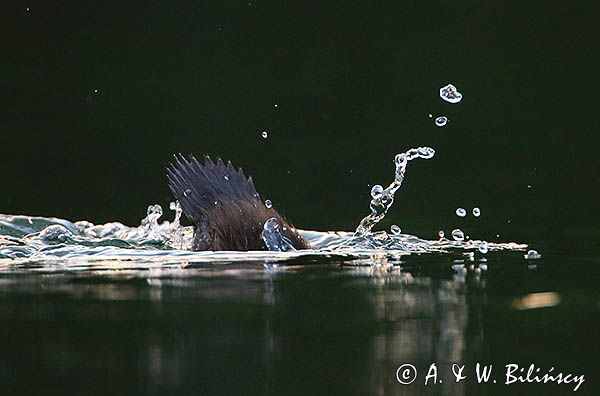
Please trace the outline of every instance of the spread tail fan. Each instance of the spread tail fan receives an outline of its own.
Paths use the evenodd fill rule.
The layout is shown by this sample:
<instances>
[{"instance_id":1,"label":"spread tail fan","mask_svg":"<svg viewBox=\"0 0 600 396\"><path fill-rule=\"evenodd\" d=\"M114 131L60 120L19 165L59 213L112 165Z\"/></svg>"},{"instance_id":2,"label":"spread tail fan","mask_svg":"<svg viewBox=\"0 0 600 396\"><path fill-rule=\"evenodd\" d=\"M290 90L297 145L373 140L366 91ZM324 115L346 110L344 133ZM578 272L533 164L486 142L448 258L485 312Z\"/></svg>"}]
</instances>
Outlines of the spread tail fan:
<instances>
[{"instance_id":1,"label":"spread tail fan","mask_svg":"<svg viewBox=\"0 0 600 396\"><path fill-rule=\"evenodd\" d=\"M180 203L184 213L192 223L200 222L215 206L215 202L230 201L248 201L260 199L251 177L247 179L241 168L235 169L230 161L226 164L220 159L213 161L209 156L205 156L203 165L193 156L185 157L179 154L167 168L167 175L170 188L175 197Z\"/></svg>"}]
</instances>

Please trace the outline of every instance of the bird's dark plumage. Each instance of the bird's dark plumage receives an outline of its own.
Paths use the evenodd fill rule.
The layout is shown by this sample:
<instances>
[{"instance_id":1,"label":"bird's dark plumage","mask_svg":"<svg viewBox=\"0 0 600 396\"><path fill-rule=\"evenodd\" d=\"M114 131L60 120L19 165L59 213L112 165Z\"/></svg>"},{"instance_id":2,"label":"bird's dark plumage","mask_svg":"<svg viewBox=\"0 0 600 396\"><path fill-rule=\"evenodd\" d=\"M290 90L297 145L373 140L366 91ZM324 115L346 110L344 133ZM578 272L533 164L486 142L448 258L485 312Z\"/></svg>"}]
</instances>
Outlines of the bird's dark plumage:
<instances>
[{"instance_id":1,"label":"bird's dark plumage","mask_svg":"<svg viewBox=\"0 0 600 396\"><path fill-rule=\"evenodd\" d=\"M184 214L194 225L193 250L267 250L261 235L265 221L273 217L279 222L283 236L289 239L296 249L310 248L307 242L275 209L265 207L251 179L246 177L241 168L235 169L229 161L226 165L220 158L215 161L206 156L202 165L194 156L186 158L178 154L167 169L169 186L175 197L180 203Z\"/></svg>"}]
</instances>

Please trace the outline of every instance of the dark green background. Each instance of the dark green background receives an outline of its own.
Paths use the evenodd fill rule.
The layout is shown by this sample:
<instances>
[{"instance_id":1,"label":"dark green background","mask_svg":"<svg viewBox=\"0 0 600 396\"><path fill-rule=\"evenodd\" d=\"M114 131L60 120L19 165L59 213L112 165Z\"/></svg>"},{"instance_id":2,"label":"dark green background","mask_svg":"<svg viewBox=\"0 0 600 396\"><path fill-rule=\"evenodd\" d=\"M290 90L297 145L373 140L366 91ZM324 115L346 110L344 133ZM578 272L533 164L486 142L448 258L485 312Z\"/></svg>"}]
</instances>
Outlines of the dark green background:
<instances>
[{"instance_id":1,"label":"dark green background","mask_svg":"<svg viewBox=\"0 0 600 396\"><path fill-rule=\"evenodd\" d=\"M222 265L193 263L183 269L149 269L144 262L120 263L118 271L83 261L72 266L22 262L2 264L0 278L0 394L126 394L417 395L573 394L571 386L445 384L439 387L402 387L394 379L395 368L408 361L422 368L432 362L491 363L501 367L511 361L587 375L579 394L597 395L599 302L598 115L598 14L593 1L464 1L312 2L225 0L185 2L31 1L2 6L0 78L0 212L138 224L149 204L170 202L164 169L173 153L207 153L229 159L253 175L262 197L271 199L297 226L309 229L352 229L368 211L370 185L392 182L394 154L424 144L438 150L434 160L412 162L395 204L381 226L398 223L405 232L430 237L459 226L474 238L524 241L542 253L542 260L524 261L522 252L490 253L484 273L451 271L458 254L408 256L390 272L380 267L345 267L328 258L287 261L278 271L263 269L263 262ZM562 298L558 306L520 311L513 306L521 297L551 291ZM451 81L465 96L460 104L441 101L438 89ZM459 219L453 212L458 207L481 207L482 217ZM428 114L449 116L451 122L444 129L435 127Z\"/></svg>"},{"instance_id":2,"label":"dark green background","mask_svg":"<svg viewBox=\"0 0 600 396\"><path fill-rule=\"evenodd\" d=\"M432 237L438 229L459 226L488 237L500 232L507 238L531 238L597 225L598 207L597 27L594 2L451 1L429 2L295 2L253 1L149 2L26 2L6 10L2 72L1 160L3 185L0 212L137 224L149 203L167 204L170 198L163 170L173 153L207 153L229 159L253 175L263 198L269 198L299 227L311 229L352 229L368 210L370 184L391 182L394 154L414 146L429 145L438 150L434 160L411 162L404 185L385 225L397 222L404 231ZM453 105L439 99L438 89L450 81L465 95L461 103ZM460 206L469 209L476 205L482 207L482 219L458 221L453 211ZM450 122L445 128L436 128L427 113L448 115ZM262 129L270 132L267 141L259 137Z\"/></svg>"}]
</instances>

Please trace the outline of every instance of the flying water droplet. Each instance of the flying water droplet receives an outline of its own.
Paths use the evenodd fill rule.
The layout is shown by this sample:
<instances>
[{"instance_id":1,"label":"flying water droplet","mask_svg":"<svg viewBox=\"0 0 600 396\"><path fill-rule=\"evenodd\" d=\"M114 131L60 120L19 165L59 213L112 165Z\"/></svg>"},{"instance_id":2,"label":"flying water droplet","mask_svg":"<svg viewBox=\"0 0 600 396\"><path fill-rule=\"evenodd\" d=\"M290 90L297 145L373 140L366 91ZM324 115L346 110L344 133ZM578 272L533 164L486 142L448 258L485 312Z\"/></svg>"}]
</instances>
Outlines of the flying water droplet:
<instances>
[{"instance_id":1,"label":"flying water droplet","mask_svg":"<svg viewBox=\"0 0 600 396\"><path fill-rule=\"evenodd\" d=\"M374 185L371 190L371 196L374 198L380 197L382 194L384 190L382 186L380 185Z\"/></svg>"},{"instance_id":2,"label":"flying water droplet","mask_svg":"<svg viewBox=\"0 0 600 396\"><path fill-rule=\"evenodd\" d=\"M540 259L543 256L540 254L535 250L529 250L524 256L525 259L528 260Z\"/></svg>"},{"instance_id":3,"label":"flying water droplet","mask_svg":"<svg viewBox=\"0 0 600 396\"><path fill-rule=\"evenodd\" d=\"M267 208L270 209L271 209L273 205L272 206L272 201L268 199L264 201L264 203Z\"/></svg>"},{"instance_id":4,"label":"flying water droplet","mask_svg":"<svg viewBox=\"0 0 600 396\"><path fill-rule=\"evenodd\" d=\"M147 211L147 215L149 216L153 215L157 216L157 218L161 217L163 213L162 207L160 205L156 204L154 205L152 205L148 206Z\"/></svg>"},{"instance_id":5,"label":"flying water droplet","mask_svg":"<svg viewBox=\"0 0 600 396\"><path fill-rule=\"evenodd\" d=\"M183 194L184 194L185 197L189 197L192 193L192 190L190 189L186 189Z\"/></svg>"},{"instance_id":6,"label":"flying water droplet","mask_svg":"<svg viewBox=\"0 0 600 396\"><path fill-rule=\"evenodd\" d=\"M265 139L269 138L268 137L268 132L266 131L262 131L261 136Z\"/></svg>"},{"instance_id":7,"label":"flying water droplet","mask_svg":"<svg viewBox=\"0 0 600 396\"><path fill-rule=\"evenodd\" d=\"M442 127L446 125L448 121L448 118L445 116L440 116L435 119L435 125L439 127Z\"/></svg>"},{"instance_id":8,"label":"flying water droplet","mask_svg":"<svg viewBox=\"0 0 600 396\"><path fill-rule=\"evenodd\" d=\"M455 212L457 216L461 217L465 217L466 215L466 210L463 208L457 208Z\"/></svg>"},{"instance_id":9,"label":"flying water droplet","mask_svg":"<svg viewBox=\"0 0 600 396\"><path fill-rule=\"evenodd\" d=\"M443 230L439 230L438 233L439 238L444 238L445 234Z\"/></svg>"},{"instance_id":10,"label":"flying water droplet","mask_svg":"<svg viewBox=\"0 0 600 396\"><path fill-rule=\"evenodd\" d=\"M224 179L228 181L229 180L229 176L228 175L224 175Z\"/></svg>"},{"instance_id":11,"label":"flying water droplet","mask_svg":"<svg viewBox=\"0 0 600 396\"><path fill-rule=\"evenodd\" d=\"M472 212L473 216L478 217L481 215L481 212L479 208L478 207L474 207L472 210Z\"/></svg>"},{"instance_id":12,"label":"flying water droplet","mask_svg":"<svg viewBox=\"0 0 600 396\"><path fill-rule=\"evenodd\" d=\"M488 253L489 249L488 243L484 241L480 245L479 243L478 250L483 254L484 254Z\"/></svg>"},{"instance_id":13,"label":"flying water droplet","mask_svg":"<svg viewBox=\"0 0 600 396\"><path fill-rule=\"evenodd\" d=\"M452 234L453 239L457 241L463 241L464 239L464 234L462 230L458 229L454 229L451 234Z\"/></svg>"},{"instance_id":14,"label":"flying water droplet","mask_svg":"<svg viewBox=\"0 0 600 396\"><path fill-rule=\"evenodd\" d=\"M417 150L418 156L419 158L426 159L432 159L435 154L435 150L429 147L419 147Z\"/></svg>"},{"instance_id":15,"label":"flying water droplet","mask_svg":"<svg viewBox=\"0 0 600 396\"><path fill-rule=\"evenodd\" d=\"M395 235L399 235L401 232L401 230L399 226L397 225L393 225L390 227L391 233Z\"/></svg>"},{"instance_id":16,"label":"flying water droplet","mask_svg":"<svg viewBox=\"0 0 600 396\"><path fill-rule=\"evenodd\" d=\"M462 95L453 84L449 84L439 89L439 93L440 97L444 100L450 103L457 103L461 101L462 99Z\"/></svg>"}]
</instances>

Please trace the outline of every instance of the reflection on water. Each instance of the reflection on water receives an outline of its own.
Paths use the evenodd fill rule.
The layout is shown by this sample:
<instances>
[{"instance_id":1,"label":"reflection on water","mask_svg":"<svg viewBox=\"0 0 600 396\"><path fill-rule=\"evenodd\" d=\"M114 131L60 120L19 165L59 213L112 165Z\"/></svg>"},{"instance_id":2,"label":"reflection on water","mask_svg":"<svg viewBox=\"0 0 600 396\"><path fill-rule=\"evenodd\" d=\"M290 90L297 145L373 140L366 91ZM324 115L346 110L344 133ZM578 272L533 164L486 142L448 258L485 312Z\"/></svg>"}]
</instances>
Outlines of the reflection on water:
<instances>
[{"instance_id":1,"label":"reflection on water","mask_svg":"<svg viewBox=\"0 0 600 396\"><path fill-rule=\"evenodd\" d=\"M54 265L32 264L31 268L1 266L0 277L0 350L0 377L6 394L42 393L50 387L66 394L108 394L118 393L147 394L181 393L188 394L329 394L422 395L511 394L519 387L491 388L466 381L455 384L450 371L452 363L492 362L500 366L513 361L534 361L585 372L585 360L575 356L582 341L589 347L590 339L564 338L572 328L556 324L574 320L570 303L578 303L580 322L598 308L582 304L580 294L585 295L585 301L600 300L590 282L578 282L577 291L565 283L553 283L560 290L534 295L535 290L544 290L544 270L550 261L545 260L533 271L517 251L488 262L491 270L482 272L468 266L452 271L452 262L445 257L405 257L401 261L380 257L367 261L341 262L321 258L299 259L265 267L263 261L217 264L188 262L145 266L137 262L87 264L77 272ZM421 374L415 383L403 386L396 381L395 371L403 363L414 364ZM424 376L430 363L435 363L444 384L423 386ZM574 351L555 354L546 347L559 338ZM561 389L548 387L525 388L532 394ZM535 309L516 309L514 300ZM514 336L520 339L519 345L511 343Z\"/></svg>"},{"instance_id":2,"label":"reflection on water","mask_svg":"<svg viewBox=\"0 0 600 396\"><path fill-rule=\"evenodd\" d=\"M400 394L401 389L394 375L390 375L390 369L409 362L423 370L434 361L439 370L449 374L452 363L464 361L466 331L469 315L465 293L467 287L465 277L456 275L452 280L438 280L427 277L415 278L408 273L403 273L398 270L381 271L377 268L362 267L355 273L370 275L372 284L376 287L376 291L370 296L373 312L377 320L389 324L388 331L373 337L370 370L373 389L377 389L376 394ZM463 384L449 385L441 389L440 394L463 394ZM472 320L470 332L480 333L481 329ZM477 276L469 281L474 288L482 282ZM416 384L412 387L424 392L425 388ZM470 339L471 343L480 339L476 337Z\"/></svg>"}]
</instances>

